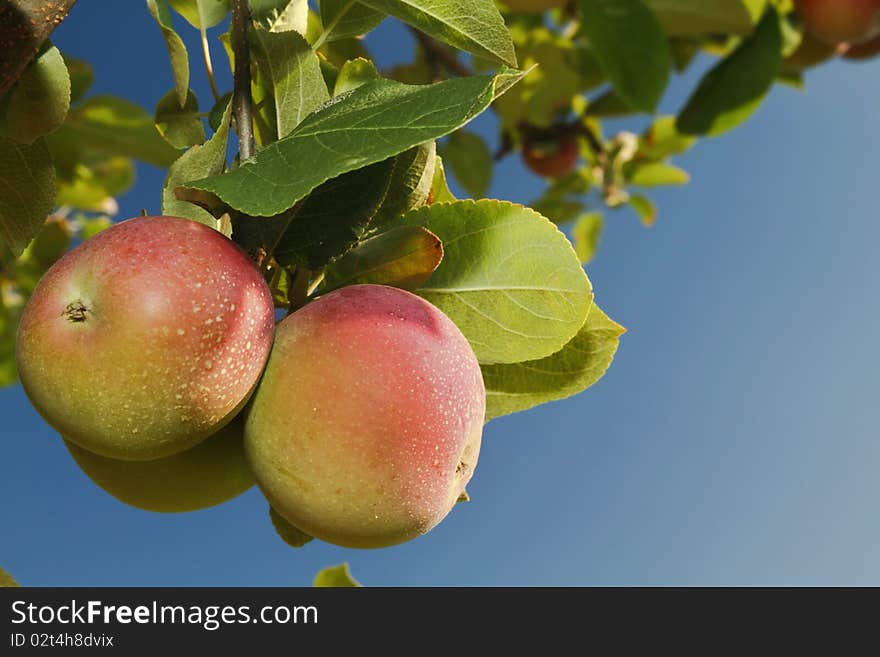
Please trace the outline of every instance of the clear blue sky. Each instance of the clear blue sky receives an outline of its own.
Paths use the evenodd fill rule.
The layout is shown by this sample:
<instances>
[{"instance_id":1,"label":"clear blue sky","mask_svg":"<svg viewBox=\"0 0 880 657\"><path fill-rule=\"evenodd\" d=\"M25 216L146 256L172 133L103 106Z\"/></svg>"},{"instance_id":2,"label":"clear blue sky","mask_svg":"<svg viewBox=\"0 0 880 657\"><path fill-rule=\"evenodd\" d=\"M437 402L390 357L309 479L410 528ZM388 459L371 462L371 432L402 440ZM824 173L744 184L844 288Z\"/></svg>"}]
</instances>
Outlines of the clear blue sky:
<instances>
[{"instance_id":1,"label":"clear blue sky","mask_svg":"<svg viewBox=\"0 0 880 657\"><path fill-rule=\"evenodd\" d=\"M493 422L486 428L479 467L469 489L472 499L426 537L392 549L364 553L316 543L296 552L276 538L257 490L218 508L179 516L154 515L127 507L98 490L74 465L58 437L30 407L20 387L1 390L0 485L0 563L26 585L307 585L320 567L346 560L366 585L545 585L880 584L880 430L880 346L880 306L875 285L880 278L880 176L880 60L866 64L835 63L810 74L806 93L778 87L753 120L733 133L703 143L679 162L694 174L690 186L656 193L662 212L657 226L647 231L626 211L611 215L599 257L588 269L605 310L629 328L614 366L602 382L579 397ZM62 50L94 62L97 92L114 92L150 108L172 85L162 39L142 2L80 2L55 37ZM120 199L122 218L159 209L162 172L140 166L137 187ZM527 203L542 186L511 159L499 168L491 195ZM409 53L410 41L399 27L386 23L370 43L385 63ZM691 74L673 83L663 105L668 113L680 106L705 62ZM192 51L197 94L206 102L210 95L200 70L194 29L183 31ZM491 118L476 124L490 133Z\"/></svg>"}]
</instances>

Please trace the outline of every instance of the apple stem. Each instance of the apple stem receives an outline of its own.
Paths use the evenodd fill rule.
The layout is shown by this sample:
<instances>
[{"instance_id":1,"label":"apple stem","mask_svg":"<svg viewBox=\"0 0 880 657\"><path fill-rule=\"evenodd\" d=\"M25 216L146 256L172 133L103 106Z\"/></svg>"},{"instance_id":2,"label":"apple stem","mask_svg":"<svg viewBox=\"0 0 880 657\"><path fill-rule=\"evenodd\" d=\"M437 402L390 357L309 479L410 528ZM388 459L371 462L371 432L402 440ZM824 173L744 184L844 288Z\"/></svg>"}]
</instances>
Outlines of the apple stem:
<instances>
[{"instance_id":1,"label":"apple stem","mask_svg":"<svg viewBox=\"0 0 880 657\"><path fill-rule=\"evenodd\" d=\"M247 0L233 0L232 15L232 41L234 60L234 85L233 108L239 140L239 153L241 162L253 157L254 140L253 129L253 104L251 92L251 82L250 55L248 41L248 27L251 20L251 13Z\"/></svg>"}]
</instances>

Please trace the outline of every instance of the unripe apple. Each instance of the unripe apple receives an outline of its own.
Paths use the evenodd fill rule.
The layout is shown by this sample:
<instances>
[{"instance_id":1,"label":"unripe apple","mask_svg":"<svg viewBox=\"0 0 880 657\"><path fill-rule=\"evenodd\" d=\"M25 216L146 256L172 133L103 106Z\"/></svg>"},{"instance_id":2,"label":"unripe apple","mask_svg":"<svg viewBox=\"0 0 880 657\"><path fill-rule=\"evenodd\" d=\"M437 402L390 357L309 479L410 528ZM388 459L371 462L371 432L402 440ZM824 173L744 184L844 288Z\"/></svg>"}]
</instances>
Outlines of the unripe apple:
<instances>
[{"instance_id":1,"label":"unripe apple","mask_svg":"<svg viewBox=\"0 0 880 657\"><path fill-rule=\"evenodd\" d=\"M870 59L880 54L880 35L871 40L853 45L847 48L843 56L847 59L859 61Z\"/></svg>"},{"instance_id":2,"label":"unripe apple","mask_svg":"<svg viewBox=\"0 0 880 657\"><path fill-rule=\"evenodd\" d=\"M167 457L150 461L122 461L101 456L84 449L69 441L64 442L77 464L94 483L120 501L143 510L165 513L175 513L193 511L218 505L240 495L254 485L254 479L244 454L243 443L243 421L236 419L215 434L189 450Z\"/></svg>"},{"instance_id":3,"label":"unripe apple","mask_svg":"<svg viewBox=\"0 0 880 657\"><path fill-rule=\"evenodd\" d=\"M294 526L324 541L355 548L383 547L410 540L430 530L448 514L464 490L477 464L485 413L485 391L479 364L466 338L445 314L423 299L403 290L377 285L355 285L329 293L286 318L277 326L276 339L262 382L246 412L245 449L257 481L273 508Z\"/></svg>"},{"instance_id":4,"label":"unripe apple","mask_svg":"<svg viewBox=\"0 0 880 657\"><path fill-rule=\"evenodd\" d=\"M576 169L580 154L578 140L572 135L563 135L549 138L528 136L524 141L522 154L524 162L530 170L543 177L555 179L563 177L571 173Z\"/></svg>"},{"instance_id":5,"label":"unripe apple","mask_svg":"<svg viewBox=\"0 0 880 657\"><path fill-rule=\"evenodd\" d=\"M503 6L512 11L530 13L538 13L552 9L562 7L566 5L569 0L501 0Z\"/></svg>"},{"instance_id":6,"label":"unripe apple","mask_svg":"<svg viewBox=\"0 0 880 657\"><path fill-rule=\"evenodd\" d=\"M142 217L122 222L96 235L62 257L42 278L24 310L17 336L16 358L22 384L35 408L63 437L96 454L123 460L149 460L169 456L195 446L234 418L250 397L268 356L273 335L274 309L268 286L243 251L219 232L189 220L167 217Z\"/></svg>"},{"instance_id":7,"label":"unripe apple","mask_svg":"<svg viewBox=\"0 0 880 657\"><path fill-rule=\"evenodd\" d=\"M880 29L880 0L795 0L796 9L806 28L820 39L832 44L863 41L876 35Z\"/></svg>"}]
</instances>

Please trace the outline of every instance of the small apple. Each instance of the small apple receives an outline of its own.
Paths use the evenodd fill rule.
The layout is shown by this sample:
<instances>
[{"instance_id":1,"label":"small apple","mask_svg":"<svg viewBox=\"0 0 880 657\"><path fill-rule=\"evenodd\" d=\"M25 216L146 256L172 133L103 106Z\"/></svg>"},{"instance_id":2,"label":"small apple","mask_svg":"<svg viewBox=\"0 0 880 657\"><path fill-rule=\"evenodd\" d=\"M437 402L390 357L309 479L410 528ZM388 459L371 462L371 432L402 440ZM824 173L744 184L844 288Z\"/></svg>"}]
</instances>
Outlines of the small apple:
<instances>
[{"instance_id":1,"label":"small apple","mask_svg":"<svg viewBox=\"0 0 880 657\"><path fill-rule=\"evenodd\" d=\"M856 61L868 60L880 54L880 35L872 40L849 46L844 53L844 58Z\"/></svg>"},{"instance_id":2,"label":"small apple","mask_svg":"<svg viewBox=\"0 0 880 657\"><path fill-rule=\"evenodd\" d=\"M323 541L349 547L372 548L394 545L422 535L439 523L458 501L477 465L485 413L485 390L478 361L465 337L447 316L426 300L403 290L377 285L355 285L331 292L284 319L277 327L276 339L263 379L246 411L245 450L258 484L274 509L292 525Z\"/></svg>"},{"instance_id":3,"label":"small apple","mask_svg":"<svg viewBox=\"0 0 880 657\"><path fill-rule=\"evenodd\" d=\"M833 45L846 42L855 43L869 39L878 34L880 30L880 0L795 0L795 7L806 28L820 39Z\"/></svg>"},{"instance_id":4,"label":"small apple","mask_svg":"<svg viewBox=\"0 0 880 657\"><path fill-rule=\"evenodd\" d=\"M793 72L799 72L818 65L835 56L838 52L838 46L821 40L808 31L803 34L802 41L796 50L783 61L783 70Z\"/></svg>"},{"instance_id":5,"label":"small apple","mask_svg":"<svg viewBox=\"0 0 880 657\"><path fill-rule=\"evenodd\" d=\"M572 135L563 135L548 137L530 135L525 138L522 154L524 162L531 171L545 178L558 179L571 173L576 169L580 154L579 144L576 137Z\"/></svg>"},{"instance_id":6,"label":"small apple","mask_svg":"<svg viewBox=\"0 0 880 657\"><path fill-rule=\"evenodd\" d=\"M77 464L94 483L117 499L131 506L148 511L164 513L176 513L194 511L218 505L238 496L253 486L254 479L246 460L243 447L243 422L238 418L214 435L189 450L167 457L150 461L121 461L97 455L69 441L64 442Z\"/></svg>"},{"instance_id":7,"label":"small apple","mask_svg":"<svg viewBox=\"0 0 880 657\"><path fill-rule=\"evenodd\" d=\"M24 310L17 335L16 358L22 385L37 411L66 439L97 454L120 460L151 460L182 452L214 434L237 415L254 390L270 350L274 326L274 307L267 284L242 250L216 230L185 219L168 217L140 217L112 226L64 255L42 278Z\"/></svg>"}]
</instances>

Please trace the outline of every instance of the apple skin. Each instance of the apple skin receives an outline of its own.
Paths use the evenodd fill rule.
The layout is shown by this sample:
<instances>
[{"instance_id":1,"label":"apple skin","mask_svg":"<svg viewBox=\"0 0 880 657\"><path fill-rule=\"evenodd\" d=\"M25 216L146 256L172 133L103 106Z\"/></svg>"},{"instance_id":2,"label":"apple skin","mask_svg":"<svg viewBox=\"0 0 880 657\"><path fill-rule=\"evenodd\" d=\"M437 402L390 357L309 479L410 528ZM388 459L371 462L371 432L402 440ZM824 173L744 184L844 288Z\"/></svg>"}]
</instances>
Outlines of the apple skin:
<instances>
[{"instance_id":1,"label":"apple skin","mask_svg":"<svg viewBox=\"0 0 880 657\"><path fill-rule=\"evenodd\" d=\"M843 55L845 59L856 61L861 61L870 59L880 54L880 35L871 40L853 45L848 48Z\"/></svg>"},{"instance_id":2,"label":"apple skin","mask_svg":"<svg viewBox=\"0 0 880 657\"><path fill-rule=\"evenodd\" d=\"M540 13L552 9L559 8L565 6L568 0L502 0L502 5L511 11L529 13Z\"/></svg>"},{"instance_id":3,"label":"apple skin","mask_svg":"<svg viewBox=\"0 0 880 657\"><path fill-rule=\"evenodd\" d=\"M536 174L546 178L555 179L563 177L573 172L576 168L580 155L580 151L577 139L572 136L565 135L551 139L527 137L523 146L522 157L527 167Z\"/></svg>"},{"instance_id":4,"label":"apple skin","mask_svg":"<svg viewBox=\"0 0 880 657\"><path fill-rule=\"evenodd\" d=\"M245 449L258 484L274 509L296 528L324 541L352 548L377 548L401 543L426 533L450 512L473 474L478 459L485 413L485 390L479 364L467 340L448 317L424 299L403 290L377 285L354 285L327 294L283 320L276 329L276 339L263 379L246 412Z\"/></svg>"},{"instance_id":5,"label":"apple skin","mask_svg":"<svg viewBox=\"0 0 880 657\"><path fill-rule=\"evenodd\" d=\"M273 301L265 281L241 249L214 229L191 221L169 217L139 217L112 226L63 256L42 278L23 312L17 336L16 360L23 387L37 411L65 438L97 454L121 460L151 460L182 452L206 439L232 420L246 403L256 385L271 348L274 325Z\"/></svg>"},{"instance_id":6,"label":"apple skin","mask_svg":"<svg viewBox=\"0 0 880 657\"><path fill-rule=\"evenodd\" d=\"M880 0L795 0L795 7L806 28L820 39L831 44L837 44L847 42L855 43L872 38L880 29Z\"/></svg>"},{"instance_id":7,"label":"apple skin","mask_svg":"<svg viewBox=\"0 0 880 657\"><path fill-rule=\"evenodd\" d=\"M800 46L783 62L783 71L799 72L818 65L834 57L838 52L838 46L834 44L827 44L808 31L804 33Z\"/></svg>"},{"instance_id":8,"label":"apple skin","mask_svg":"<svg viewBox=\"0 0 880 657\"><path fill-rule=\"evenodd\" d=\"M69 441L64 441L73 458L86 475L98 486L121 502L143 510L162 513L183 513L213 507L240 495L252 487L255 482L245 457L243 445L243 420L236 419L215 434L189 450L167 457L150 461L122 461L101 456L84 449Z\"/></svg>"}]
</instances>

